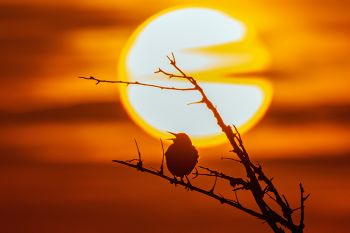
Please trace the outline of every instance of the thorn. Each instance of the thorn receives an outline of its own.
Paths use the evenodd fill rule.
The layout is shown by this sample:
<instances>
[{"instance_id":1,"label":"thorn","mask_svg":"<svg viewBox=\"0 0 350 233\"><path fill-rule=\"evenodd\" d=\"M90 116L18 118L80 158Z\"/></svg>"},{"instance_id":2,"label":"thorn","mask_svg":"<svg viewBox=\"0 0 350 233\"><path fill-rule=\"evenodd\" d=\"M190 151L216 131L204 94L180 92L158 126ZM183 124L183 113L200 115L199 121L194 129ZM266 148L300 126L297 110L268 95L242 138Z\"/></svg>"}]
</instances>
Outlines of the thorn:
<instances>
[{"instance_id":1,"label":"thorn","mask_svg":"<svg viewBox=\"0 0 350 233\"><path fill-rule=\"evenodd\" d=\"M152 167L150 167L150 169L156 172L158 172L158 170Z\"/></svg>"},{"instance_id":2,"label":"thorn","mask_svg":"<svg viewBox=\"0 0 350 233\"><path fill-rule=\"evenodd\" d=\"M135 143L137 148L138 154L139 159L137 164L138 170L142 170L143 169L141 155L138 144L135 138L134 139Z\"/></svg>"},{"instance_id":3,"label":"thorn","mask_svg":"<svg viewBox=\"0 0 350 233\"><path fill-rule=\"evenodd\" d=\"M175 175L173 178L174 179L170 181L170 184L174 184L175 188L178 182L177 178L176 177Z\"/></svg>"},{"instance_id":4,"label":"thorn","mask_svg":"<svg viewBox=\"0 0 350 233\"><path fill-rule=\"evenodd\" d=\"M192 102L187 104L187 105L200 104L204 103L204 100L199 100L201 101Z\"/></svg>"},{"instance_id":5,"label":"thorn","mask_svg":"<svg viewBox=\"0 0 350 233\"><path fill-rule=\"evenodd\" d=\"M134 161L138 161L138 159L132 159L130 160L125 160L124 162L130 163Z\"/></svg>"},{"instance_id":6,"label":"thorn","mask_svg":"<svg viewBox=\"0 0 350 233\"><path fill-rule=\"evenodd\" d=\"M309 193L308 195L304 197L304 201L305 201L309 198L311 194Z\"/></svg>"},{"instance_id":7,"label":"thorn","mask_svg":"<svg viewBox=\"0 0 350 233\"><path fill-rule=\"evenodd\" d=\"M192 179L194 179L198 177L199 173L198 174L198 170L195 166L195 171L196 169L195 173L191 173L195 175L194 176Z\"/></svg>"},{"instance_id":8,"label":"thorn","mask_svg":"<svg viewBox=\"0 0 350 233\"><path fill-rule=\"evenodd\" d=\"M236 199L236 201L240 206L240 204L237 193L238 192L234 191Z\"/></svg>"},{"instance_id":9,"label":"thorn","mask_svg":"<svg viewBox=\"0 0 350 233\"><path fill-rule=\"evenodd\" d=\"M221 160L230 160L240 163L241 163L243 162L237 159L227 157L223 157L222 155ZM232 152L231 150L230 152Z\"/></svg>"},{"instance_id":10,"label":"thorn","mask_svg":"<svg viewBox=\"0 0 350 233\"><path fill-rule=\"evenodd\" d=\"M159 173L162 174L164 173L164 167L163 162L164 164L164 159L165 155L163 142L161 138L160 137L160 141L162 149L162 158L161 167Z\"/></svg>"},{"instance_id":11,"label":"thorn","mask_svg":"<svg viewBox=\"0 0 350 233\"><path fill-rule=\"evenodd\" d=\"M192 186L193 187L188 178L186 174L185 176L187 181L186 186L186 190L188 191L192 191L193 190Z\"/></svg>"},{"instance_id":12,"label":"thorn","mask_svg":"<svg viewBox=\"0 0 350 233\"><path fill-rule=\"evenodd\" d=\"M214 191L217 181L217 176L216 174L215 179L213 187L209 190L209 193L214 193Z\"/></svg>"},{"instance_id":13,"label":"thorn","mask_svg":"<svg viewBox=\"0 0 350 233\"><path fill-rule=\"evenodd\" d=\"M292 210L292 212L294 212L302 208L300 207L298 207Z\"/></svg>"},{"instance_id":14,"label":"thorn","mask_svg":"<svg viewBox=\"0 0 350 233\"><path fill-rule=\"evenodd\" d=\"M218 196L221 198L219 200L221 204L224 204L225 197L223 197L223 195L219 193Z\"/></svg>"},{"instance_id":15,"label":"thorn","mask_svg":"<svg viewBox=\"0 0 350 233\"><path fill-rule=\"evenodd\" d=\"M171 65L176 65L176 60L173 52L171 52L171 54L172 58L171 59L168 55L167 58L170 62Z\"/></svg>"}]
</instances>

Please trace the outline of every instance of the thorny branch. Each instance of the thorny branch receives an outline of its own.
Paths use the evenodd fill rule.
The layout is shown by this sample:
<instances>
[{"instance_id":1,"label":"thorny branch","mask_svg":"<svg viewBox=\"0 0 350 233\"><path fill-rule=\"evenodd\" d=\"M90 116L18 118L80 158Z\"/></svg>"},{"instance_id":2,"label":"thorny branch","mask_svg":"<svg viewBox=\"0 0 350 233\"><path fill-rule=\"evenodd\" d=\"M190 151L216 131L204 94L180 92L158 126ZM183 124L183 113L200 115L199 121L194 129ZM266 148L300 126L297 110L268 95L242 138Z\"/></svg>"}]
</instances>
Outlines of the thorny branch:
<instances>
[{"instance_id":1,"label":"thorny branch","mask_svg":"<svg viewBox=\"0 0 350 233\"><path fill-rule=\"evenodd\" d=\"M163 155L161 168L158 172L144 167L142 163L141 156L136 139L135 142L138 150L139 158L127 161L113 160L114 162L134 168L140 171L152 174L158 176L171 182L185 187L190 190L198 192L220 201L221 203L230 205L266 222L275 233L284 233L286 228L293 233L302 233L305 226L304 222L305 202L309 196L304 194L304 188L300 182L300 207L292 209L285 196L278 191L272 181L273 179L268 177L264 172L261 165L252 163L248 154L243 144L242 138L236 126L226 125L214 104L210 101L201 87L193 77L189 76L181 69L177 66L174 54L172 52L171 56L166 56L171 65L180 74L174 74L159 68L155 73L164 75L170 79L173 78L183 79L192 84L193 88L182 88L159 86L151 84L136 82L101 80L93 77L78 77L83 79L94 80L96 84L103 83L113 83L131 85L140 85L168 90L183 91L198 91L202 99L189 104L204 104L212 113L222 131L226 136L232 147L231 151L235 153L238 158L223 158L236 161L243 165L245 169L247 177L243 178L232 177L206 167L199 167L206 173L200 173L196 170L194 178L201 176L211 176L215 177L215 182L212 188L208 191L187 182L175 180L171 177L165 175L163 169L164 149L162 144ZM215 187L217 179L227 180L233 189L237 201L231 200L215 193ZM245 207L238 201L237 191L246 190L251 193L259 209L259 212ZM265 197L271 199L277 203L279 207L279 211L273 209L265 199ZM295 223L292 216L296 210L300 210L300 220L299 224Z\"/></svg>"},{"instance_id":2,"label":"thorny branch","mask_svg":"<svg viewBox=\"0 0 350 233\"><path fill-rule=\"evenodd\" d=\"M136 169L142 172L145 172L150 174L155 175L169 181L171 183L182 186L188 189L189 190L198 192L211 197L219 201L220 201L220 203L229 205L239 209L262 220L265 220L264 216L261 214L255 211L248 208L244 207L239 203L235 201L231 200L228 199L220 195L216 194L212 191L208 191L203 189L199 187L194 186L189 183L186 183L182 180L178 180L164 174L162 170L157 171L147 168L142 165L142 161L141 156L139 149L138 148L139 159L135 159L128 161L117 160L113 160L113 163L114 162L128 166ZM135 139L136 144L137 146L137 143ZM136 163L133 161L137 161Z\"/></svg>"},{"instance_id":3,"label":"thorny branch","mask_svg":"<svg viewBox=\"0 0 350 233\"><path fill-rule=\"evenodd\" d=\"M98 79L94 77L90 76L91 77L77 77L81 79L92 80L96 81L96 85L98 85L100 83L109 83L118 84L135 85L144 86L158 88L164 90L185 91L193 91L197 89L193 88L182 88L170 87L155 85L151 84L143 83L137 81L133 82L116 80L117 81L108 80L104 80Z\"/></svg>"}]
</instances>

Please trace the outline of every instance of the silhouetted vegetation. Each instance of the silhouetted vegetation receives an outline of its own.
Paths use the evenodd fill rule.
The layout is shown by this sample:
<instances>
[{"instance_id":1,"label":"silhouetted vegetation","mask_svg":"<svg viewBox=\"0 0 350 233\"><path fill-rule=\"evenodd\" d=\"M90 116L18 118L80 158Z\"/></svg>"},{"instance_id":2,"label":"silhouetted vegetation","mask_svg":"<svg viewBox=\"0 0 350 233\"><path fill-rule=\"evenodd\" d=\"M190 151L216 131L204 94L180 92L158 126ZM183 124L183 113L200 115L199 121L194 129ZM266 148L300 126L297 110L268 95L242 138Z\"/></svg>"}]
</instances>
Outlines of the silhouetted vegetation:
<instances>
[{"instance_id":1,"label":"silhouetted vegetation","mask_svg":"<svg viewBox=\"0 0 350 233\"><path fill-rule=\"evenodd\" d=\"M92 77L79 77L84 79L93 80L98 84L104 82L131 85L138 85L176 91L195 91L200 93L201 100L190 104L203 104L213 113L218 125L226 136L228 141L232 147L232 152L237 156L228 158L240 164L244 168L246 175L243 177L234 177L212 169L207 167L199 166L193 173L195 179L200 176L215 177L215 182L211 189L207 190L195 185L191 184L188 179L184 182L183 175L187 177L188 171L184 172L180 180L176 179L176 172L171 172L175 177L168 176L164 172L163 163L165 154L162 141L163 156L162 163L159 170L148 168L143 165L142 157L137 143L135 139L139 158L126 161L117 160L113 160L114 162L157 176L174 184L182 186L189 190L201 193L219 201L223 204L227 204L251 215L267 223L274 233L283 233L287 231L294 233L302 233L305 227L304 218L305 202L309 196L305 194L304 189L301 183L299 184L300 194L300 205L294 208L290 205L285 195L281 194L273 183L273 179L268 177L260 164L254 164L251 160L244 146L242 138L235 125L227 125L223 120L213 103L209 100L204 91L194 78L188 75L181 69L177 66L175 57L172 53L172 57L167 57L170 63L179 74L168 73L160 68L154 73L162 74L169 78L175 78L182 79L189 82L194 87L188 88L181 88L160 86L136 82L118 81L102 80ZM234 201L215 192L215 186L218 179L224 180L231 188L234 193L235 199ZM249 208L238 200L237 192L249 192L255 201L257 208L255 209ZM298 221L292 217L297 211L299 215ZM190 165L192 170L193 164L194 160Z\"/></svg>"}]
</instances>

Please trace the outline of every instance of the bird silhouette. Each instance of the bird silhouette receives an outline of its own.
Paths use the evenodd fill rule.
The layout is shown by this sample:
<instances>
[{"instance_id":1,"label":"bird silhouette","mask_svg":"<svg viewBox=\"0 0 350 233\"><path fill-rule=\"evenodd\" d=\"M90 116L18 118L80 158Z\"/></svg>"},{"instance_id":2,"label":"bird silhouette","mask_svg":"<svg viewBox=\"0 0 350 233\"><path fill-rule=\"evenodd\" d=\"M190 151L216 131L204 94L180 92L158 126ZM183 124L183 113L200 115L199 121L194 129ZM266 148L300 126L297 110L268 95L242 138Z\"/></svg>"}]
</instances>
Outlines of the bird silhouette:
<instances>
[{"instance_id":1,"label":"bird silhouette","mask_svg":"<svg viewBox=\"0 0 350 233\"><path fill-rule=\"evenodd\" d=\"M167 167L170 172L176 180L176 177L180 177L183 182L184 175L188 181L187 175L189 175L195 167L198 161L199 156L198 152L194 146L193 146L190 138L187 134L183 133L176 133L168 132L175 136L175 138L170 140L174 141L169 147L165 153Z\"/></svg>"}]
</instances>

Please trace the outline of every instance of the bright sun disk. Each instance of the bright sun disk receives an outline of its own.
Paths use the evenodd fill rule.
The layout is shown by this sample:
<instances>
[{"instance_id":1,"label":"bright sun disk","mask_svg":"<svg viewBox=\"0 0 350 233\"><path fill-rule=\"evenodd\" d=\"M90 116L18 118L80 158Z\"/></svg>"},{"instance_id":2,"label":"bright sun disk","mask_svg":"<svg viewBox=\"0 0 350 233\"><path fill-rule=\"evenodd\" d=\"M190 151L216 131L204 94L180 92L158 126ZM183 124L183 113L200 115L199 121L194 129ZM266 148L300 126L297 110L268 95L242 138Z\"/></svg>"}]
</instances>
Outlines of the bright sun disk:
<instances>
[{"instance_id":1,"label":"bright sun disk","mask_svg":"<svg viewBox=\"0 0 350 233\"><path fill-rule=\"evenodd\" d=\"M157 85L181 87L189 87L189 84L181 80L169 79L153 73L159 67L168 71L175 72L169 64L165 56L174 51L178 66L196 78L208 96L217 107L220 113L227 124L235 124L242 131L249 129L261 118L270 103L272 92L268 82L254 77L241 79L225 77L235 72L260 70L264 68L268 62L267 52L256 39L249 38L249 30L243 23L220 11L213 9L192 7L168 10L152 17L142 24L133 35L127 45L122 55L119 68L121 79L129 81L138 81ZM148 132L157 137L169 137L166 131L179 132L184 132L190 135L198 146L207 146L222 142L223 136L211 113L203 104L187 105L188 103L200 100L199 94L195 92L187 92L169 91L139 86L130 86L126 87L121 87L122 101L132 119Z\"/></svg>"}]
</instances>

